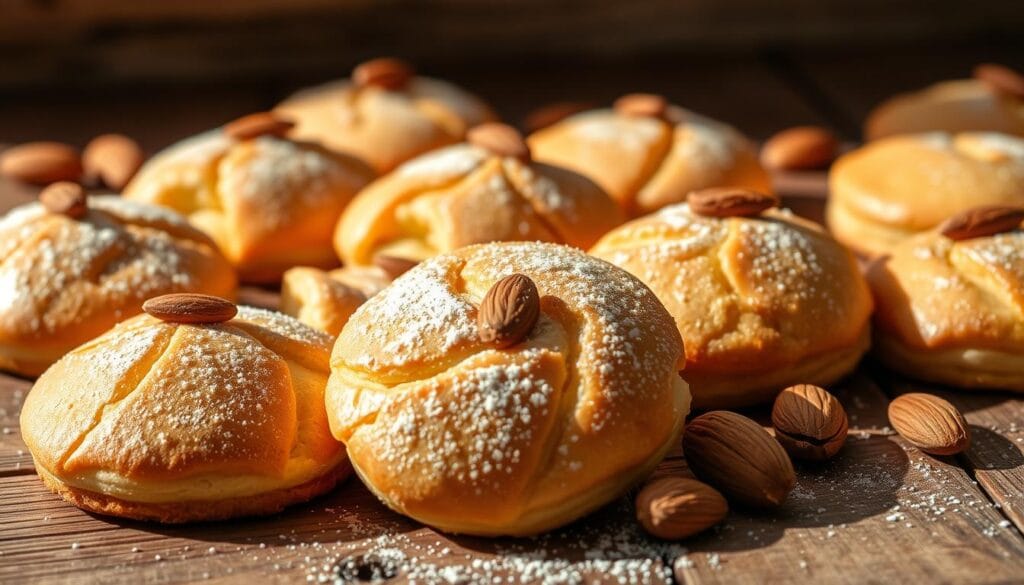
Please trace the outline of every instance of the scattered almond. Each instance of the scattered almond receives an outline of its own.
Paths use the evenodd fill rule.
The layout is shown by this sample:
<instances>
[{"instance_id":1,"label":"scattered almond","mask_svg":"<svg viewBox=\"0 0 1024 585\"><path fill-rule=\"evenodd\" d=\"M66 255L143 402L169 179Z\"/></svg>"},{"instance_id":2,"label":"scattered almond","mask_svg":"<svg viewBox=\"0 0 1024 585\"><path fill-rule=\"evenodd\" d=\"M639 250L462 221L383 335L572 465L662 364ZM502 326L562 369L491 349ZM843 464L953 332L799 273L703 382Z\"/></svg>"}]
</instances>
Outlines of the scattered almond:
<instances>
[{"instance_id":1,"label":"scattered almond","mask_svg":"<svg viewBox=\"0 0 1024 585\"><path fill-rule=\"evenodd\" d=\"M524 161L529 161L531 156L529 148L519 131L512 127L501 123L485 123L472 128L467 132L467 142L488 151L497 156L515 158Z\"/></svg>"},{"instance_id":2,"label":"scattered almond","mask_svg":"<svg viewBox=\"0 0 1024 585\"><path fill-rule=\"evenodd\" d=\"M51 213L64 215L76 219L84 216L88 212L87 201L87 195L83 187L77 183L62 181L47 186L40 192L39 199L44 208Z\"/></svg>"},{"instance_id":3,"label":"scattered almond","mask_svg":"<svg viewBox=\"0 0 1024 585\"><path fill-rule=\"evenodd\" d=\"M360 64L353 70L352 79L355 84L360 87L376 86L393 91L403 89L415 74L413 67L404 60L393 58L378 58Z\"/></svg>"},{"instance_id":4,"label":"scattered almond","mask_svg":"<svg viewBox=\"0 0 1024 585\"><path fill-rule=\"evenodd\" d=\"M771 415L772 423L776 431L776 439L792 457L807 460L825 460L836 454L844 444L848 431L848 418L842 406L834 396L818 386L806 383L786 388L776 398Z\"/></svg>"},{"instance_id":5,"label":"scattered almond","mask_svg":"<svg viewBox=\"0 0 1024 585\"><path fill-rule=\"evenodd\" d=\"M984 237L1013 230L1019 227L1024 219L1024 207L1002 206L995 205L975 207L949 218L938 227L941 234L955 241Z\"/></svg>"},{"instance_id":6,"label":"scattered almond","mask_svg":"<svg viewBox=\"0 0 1024 585\"><path fill-rule=\"evenodd\" d=\"M638 521L647 532L656 537L669 540L678 540L700 532L721 522L728 513L728 505L724 497L715 489L704 483L693 479L678 477L665 477L648 482L640 491L636 499L636 512Z\"/></svg>"},{"instance_id":7,"label":"scattered almond","mask_svg":"<svg viewBox=\"0 0 1024 585\"><path fill-rule=\"evenodd\" d=\"M763 146L760 154L761 162L766 168L780 170L808 170L826 167L835 159L839 144L834 134L825 128L814 126L800 126L781 131L770 138Z\"/></svg>"},{"instance_id":8,"label":"scattered almond","mask_svg":"<svg viewBox=\"0 0 1024 585\"><path fill-rule=\"evenodd\" d=\"M258 112L241 117L224 125L223 130L226 135L237 140L242 141L268 135L279 137L284 137L294 128L295 122L274 112Z\"/></svg>"},{"instance_id":9,"label":"scattered almond","mask_svg":"<svg viewBox=\"0 0 1024 585\"><path fill-rule=\"evenodd\" d=\"M23 182L40 185L45 185L59 181L78 181L82 174L82 165L78 151L74 147L58 142L30 142L11 147L0 153L0 174Z\"/></svg>"},{"instance_id":10,"label":"scattered almond","mask_svg":"<svg viewBox=\"0 0 1024 585\"><path fill-rule=\"evenodd\" d=\"M564 102L556 102L534 109L525 117L523 125L528 133L533 133L557 123L564 119L576 114L593 108L594 104L587 102L575 102L568 101Z\"/></svg>"},{"instance_id":11,"label":"scattered almond","mask_svg":"<svg viewBox=\"0 0 1024 585\"><path fill-rule=\"evenodd\" d=\"M664 118L667 112L668 107L668 103L666 99L660 95L643 93L633 93L621 97L614 102L613 107L618 113L628 116L643 117Z\"/></svg>"},{"instance_id":12,"label":"scattered almond","mask_svg":"<svg viewBox=\"0 0 1024 585\"><path fill-rule=\"evenodd\" d=\"M712 411L693 419L686 427L683 440L684 454L692 470L702 479L719 489L730 499L751 507L773 507L781 504L795 485L795 474L791 461L779 443L760 425L747 417L728 411Z\"/></svg>"},{"instance_id":13,"label":"scattered almond","mask_svg":"<svg viewBox=\"0 0 1024 585\"><path fill-rule=\"evenodd\" d=\"M948 401L933 395L922 393L907 393L899 396L889 404L888 415L891 425L903 438L923 451L934 455L949 455L961 452L969 446L970 436L967 424L961 413Z\"/></svg>"},{"instance_id":14,"label":"scattered almond","mask_svg":"<svg viewBox=\"0 0 1024 585\"><path fill-rule=\"evenodd\" d=\"M403 274L417 265L417 261L390 255L377 254L373 258L373 264L382 269L392 280L396 279Z\"/></svg>"},{"instance_id":15,"label":"scattered almond","mask_svg":"<svg viewBox=\"0 0 1024 585\"><path fill-rule=\"evenodd\" d=\"M757 215L766 210L779 205L779 199L775 196L739 188L710 188L692 192L688 196L687 200L693 212L704 216L721 218L738 216L740 217Z\"/></svg>"},{"instance_id":16,"label":"scattered almond","mask_svg":"<svg viewBox=\"0 0 1024 585\"><path fill-rule=\"evenodd\" d=\"M514 274L501 279L495 283L486 294L481 304L478 316L478 329L480 339L501 349L518 343L527 337L539 318L540 310L539 294L535 284L530 278L522 274Z\"/></svg>"},{"instance_id":17,"label":"scattered almond","mask_svg":"<svg viewBox=\"0 0 1024 585\"><path fill-rule=\"evenodd\" d=\"M237 313L237 308L234 303L219 297L201 294L183 293L177 293L159 296L145 301L142 308L144 312L163 321L177 323L216 323L231 320Z\"/></svg>"},{"instance_id":18,"label":"scattered almond","mask_svg":"<svg viewBox=\"0 0 1024 585\"><path fill-rule=\"evenodd\" d=\"M984 63L976 66L973 72L974 77L984 83L997 92L1024 99L1024 75L1008 67L998 64Z\"/></svg>"},{"instance_id":19,"label":"scattered almond","mask_svg":"<svg viewBox=\"0 0 1024 585\"><path fill-rule=\"evenodd\" d=\"M145 159L143 151L136 141L126 136L119 134L105 134L95 138L88 143L83 152L82 163L86 180L91 184L100 184L119 192L124 188L142 165Z\"/></svg>"}]
</instances>

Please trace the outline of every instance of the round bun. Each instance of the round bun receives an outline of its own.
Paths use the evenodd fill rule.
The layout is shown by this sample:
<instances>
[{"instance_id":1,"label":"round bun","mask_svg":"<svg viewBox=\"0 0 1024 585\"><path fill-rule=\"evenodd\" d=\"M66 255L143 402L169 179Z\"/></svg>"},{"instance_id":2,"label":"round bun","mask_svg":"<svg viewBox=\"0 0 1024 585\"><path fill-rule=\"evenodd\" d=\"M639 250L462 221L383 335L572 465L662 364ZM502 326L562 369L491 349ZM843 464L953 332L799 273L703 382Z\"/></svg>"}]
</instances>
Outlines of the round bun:
<instances>
[{"instance_id":1,"label":"round bun","mask_svg":"<svg viewBox=\"0 0 1024 585\"><path fill-rule=\"evenodd\" d=\"M985 131L1024 136L1024 99L1007 93L994 91L984 82L974 79L941 82L919 91L894 96L875 108L868 116L864 131L866 140L873 140L899 134L912 134L939 131L954 133L970 131Z\"/></svg>"},{"instance_id":2,"label":"round bun","mask_svg":"<svg viewBox=\"0 0 1024 585\"><path fill-rule=\"evenodd\" d=\"M514 156L503 155L473 144L463 143L431 152L407 163L371 184L356 197L343 215L335 233L335 249L346 265L369 265L378 254L421 260L471 244L499 241L532 240L566 244L586 249L603 234L623 221L622 214L611 199L592 181L572 171Z\"/></svg>"},{"instance_id":3,"label":"round bun","mask_svg":"<svg viewBox=\"0 0 1024 585\"><path fill-rule=\"evenodd\" d=\"M78 218L48 211L39 203L31 203L13 210L0 219L0 369L35 377L70 350L108 330L119 321L139 313L146 298L174 292L196 292L234 298L236 283L235 271L208 237L189 225L186 219L172 211L107 195L88 197L86 213Z\"/></svg>"},{"instance_id":4,"label":"round bun","mask_svg":"<svg viewBox=\"0 0 1024 585\"><path fill-rule=\"evenodd\" d=\"M326 400L333 433L346 443L351 462L368 487L391 508L444 531L484 535L529 535L568 523L610 501L648 474L678 440L689 406L689 393L675 366L683 348L670 316L647 287L623 271L572 248L542 243L502 243L468 247L427 261L409 271L355 312L342 332L334 350ZM476 323L481 300L496 281L517 272L534 280L541 300L538 321L520 342L500 350L480 339Z\"/></svg>"},{"instance_id":5,"label":"round bun","mask_svg":"<svg viewBox=\"0 0 1024 585\"><path fill-rule=\"evenodd\" d=\"M912 377L969 388L991 388L1024 391L1024 229L991 236L954 241L935 231L920 234L897 245L888 256L873 263L866 274L876 299L876 356L887 365Z\"/></svg>"},{"instance_id":6,"label":"round bun","mask_svg":"<svg viewBox=\"0 0 1024 585\"><path fill-rule=\"evenodd\" d=\"M339 216L356 192L373 178L373 173L366 165L354 158L329 151L317 145L266 135L238 141L219 129L186 140L170 147L146 163L125 190L124 197L169 207L187 215L190 221L212 237L228 259L236 266L241 280L249 282L277 282L288 268L299 265L329 268L338 264L331 245L331 234Z\"/></svg>"},{"instance_id":7,"label":"round bun","mask_svg":"<svg viewBox=\"0 0 1024 585\"><path fill-rule=\"evenodd\" d=\"M348 79L336 81L303 90L293 95L277 106L274 110L298 122L293 135L299 138L316 141L331 149L353 154L370 164L379 175L388 172L400 164L425 152L461 141L470 127L498 119L493 110L478 98L450 83L421 76L412 76L403 86L390 88L376 85L359 85Z\"/></svg>"},{"instance_id":8,"label":"round bun","mask_svg":"<svg viewBox=\"0 0 1024 585\"><path fill-rule=\"evenodd\" d=\"M186 522L271 513L326 491L350 471L343 448L330 434L322 400L328 375L331 338L282 315L241 306L236 317L226 322L193 325L165 322L144 314L129 320L66 355L42 375L26 398L20 421L22 435L46 484L71 503L96 513L163 522Z\"/></svg>"},{"instance_id":9,"label":"round bun","mask_svg":"<svg viewBox=\"0 0 1024 585\"><path fill-rule=\"evenodd\" d=\"M373 266L354 266L327 271L306 267L298 267L291 269L284 274L281 291L281 311L307 325L334 336L338 335L354 311L392 281L384 270Z\"/></svg>"},{"instance_id":10,"label":"round bun","mask_svg":"<svg viewBox=\"0 0 1024 585\"><path fill-rule=\"evenodd\" d=\"M759 162L756 146L732 127L675 106L668 106L662 116L642 116L611 109L601 109L577 114L537 132L528 139L536 160L572 169L592 179L610 194L629 216L643 215L670 204L684 201L688 192L710 187L741 187L763 192L771 192L770 178Z\"/></svg>"},{"instance_id":11,"label":"round bun","mask_svg":"<svg viewBox=\"0 0 1024 585\"><path fill-rule=\"evenodd\" d=\"M870 342L869 320L873 302L853 256L819 227L786 211L769 210L756 217L709 218L695 214L685 203L623 225L605 236L589 253L630 271L651 288L672 315L684 341L686 356L678 365L692 390L695 408L731 408L769 401L783 388L796 383L830 384L854 369Z\"/></svg>"},{"instance_id":12,"label":"round bun","mask_svg":"<svg viewBox=\"0 0 1024 585\"><path fill-rule=\"evenodd\" d=\"M959 134L930 133L887 138L866 145L841 157L832 167L829 178L831 194L826 211L829 227L837 239L862 254L872 256L887 252L900 241L916 233L930 229L952 215L980 205L1024 205L1024 139L993 133L965 133Z\"/></svg>"}]
</instances>

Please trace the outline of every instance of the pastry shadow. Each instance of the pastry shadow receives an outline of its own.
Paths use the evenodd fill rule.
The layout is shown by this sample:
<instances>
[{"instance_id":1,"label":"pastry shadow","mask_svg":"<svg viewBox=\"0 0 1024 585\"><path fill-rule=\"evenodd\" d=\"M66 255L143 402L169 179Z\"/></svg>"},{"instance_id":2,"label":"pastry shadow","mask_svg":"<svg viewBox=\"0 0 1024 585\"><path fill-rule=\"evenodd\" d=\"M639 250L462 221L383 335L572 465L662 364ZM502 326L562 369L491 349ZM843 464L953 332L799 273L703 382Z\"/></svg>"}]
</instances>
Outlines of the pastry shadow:
<instances>
[{"instance_id":1,"label":"pastry shadow","mask_svg":"<svg viewBox=\"0 0 1024 585\"><path fill-rule=\"evenodd\" d=\"M1009 439L987 428L971 424L969 428L971 436L971 443L969 448L962 456L966 458L967 465L975 470L1004 470L1020 468L1024 465L1024 455L1016 444Z\"/></svg>"}]
</instances>

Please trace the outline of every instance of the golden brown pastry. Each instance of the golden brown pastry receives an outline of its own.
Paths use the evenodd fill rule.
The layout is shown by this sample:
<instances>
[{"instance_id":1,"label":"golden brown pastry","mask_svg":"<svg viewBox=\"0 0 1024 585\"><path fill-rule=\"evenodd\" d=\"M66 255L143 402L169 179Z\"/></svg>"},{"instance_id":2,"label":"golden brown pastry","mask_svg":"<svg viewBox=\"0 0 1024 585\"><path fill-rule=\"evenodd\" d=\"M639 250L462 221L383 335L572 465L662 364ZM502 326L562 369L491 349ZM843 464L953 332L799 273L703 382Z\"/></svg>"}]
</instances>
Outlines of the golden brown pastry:
<instances>
[{"instance_id":1,"label":"golden brown pastry","mask_svg":"<svg viewBox=\"0 0 1024 585\"><path fill-rule=\"evenodd\" d=\"M318 330L337 336L354 311L371 297L388 285L392 280L386 271L376 266L353 266L327 271L309 267L298 267L290 269L284 274L281 291L281 311Z\"/></svg>"},{"instance_id":2,"label":"golden brown pastry","mask_svg":"<svg viewBox=\"0 0 1024 585\"><path fill-rule=\"evenodd\" d=\"M754 144L732 127L670 104L660 97L644 94L633 94L619 99L613 109L599 109L571 116L530 136L528 141L536 160L572 169L592 179L609 193L629 216L643 215L669 204L683 201L690 191L711 187L741 187L766 192L771 190L770 178L758 161L758 153Z\"/></svg>"},{"instance_id":3,"label":"golden brown pastry","mask_svg":"<svg viewBox=\"0 0 1024 585\"><path fill-rule=\"evenodd\" d=\"M173 523L269 514L327 491L351 472L343 448L330 434L323 404L332 338L280 314L244 307L237 308L220 298L195 295L171 295L147 301L147 311L160 316L142 315L121 323L107 333L72 351L43 374L29 393L21 413L21 431L42 481L66 500L90 512L136 519Z\"/></svg>"},{"instance_id":4,"label":"golden brown pastry","mask_svg":"<svg viewBox=\"0 0 1024 585\"><path fill-rule=\"evenodd\" d=\"M460 142L469 128L498 118L489 106L473 95L447 82L416 75L410 65L399 60L384 58L363 63L355 69L351 79L339 80L298 92L277 106L275 110L299 122L295 134L298 138L317 141L332 149L354 154L367 162L380 174L387 173L400 164L430 150Z\"/></svg>"},{"instance_id":5,"label":"golden brown pastry","mask_svg":"<svg viewBox=\"0 0 1024 585\"><path fill-rule=\"evenodd\" d=\"M870 143L841 157L832 167L829 177L831 194L826 211L829 228L840 241L862 254L872 256L884 253L909 236L932 228L948 217L977 205L1024 204L1024 139L993 133L964 133L958 134L928 133L893 137Z\"/></svg>"},{"instance_id":6,"label":"golden brown pastry","mask_svg":"<svg viewBox=\"0 0 1024 585\"><path fill-rule=\"evenodd\" d=\"M435 151L408 162L370 185L358 195L343 215L335 234L335 247L345 265L370 265L376 255L386 255L418 261L471 244L495 241L532 240L559 243L585 248L624 219L614 202L592 181L572 171L532 161L529 151L518 132L502 124L487 124L471 130L467 142Z\"/></svg>"},{"instance_id":7,"label":"golden brown pastry","mask_svg":"<svg viewBox=\"0 0 1024 585\"><path fill-rule=\"evenodd\" d=\"M1003 208L1004 223L998 233L991 233L934 229L907 239L892 249L891 254L872 263L867 276L876 300L876 356L890 367L913 377L968 388L990 388L1024 391L1024 231L1019 227L1024 212L1022 208ZM981 222L975 222L971 229L977 230Z\"/></svg>"},{"instance_id":8,"label":"golden brown pastry","mask_svg":"<svg viewBox=\"0 0 1024 585\"><path fill-rule=\"evenodd\" d=\"M342 332L334 350L327 394L328 415L334 435L346 443L351 462L368 487L391 508L444 531L485 535L532 535L568 523L608 502L648 474L678 441L689 406L689 391L675 369L683 348L670 316L647 287L622 270L566 246L521 241L470 246L426 261L402 276L356 311ZM524 302L498 305L511 326L484 337L477 321L494 324L480 312L485 298ZM523 288L488 294L497 283L532 283L536 289ZM536 321L516 320L526 314Z\"/></svg>"},{"instance_id":9,"label":"golden brown pastry","mask_svg":"<svg viewBox=\"0 0 1024 585\"><path fill-rule=\"evenodd\" d=\"M226 256L237 268L241 280L249 282L277 282L288 268L299 265L329 268L338 264L331 246L331 236L338 217L357 191L372 179L373 173L366 165L352 157L329 151L318 145L286 138L291 125L289 121L266 114L256 114L236 121L220 129L201 134L172 146L148 161L123 192L126 198L170 207L186 215L192 223L211 236Z\"/></svg>"},{"instance_id":10,"label":"golden brown pastry","mask_svg":"<svg viewBox=\"0 0 1024 585\"><path fill-rule=\"evenodd\" d=\"M88 197L75 183L58 183L43 191L44 203L31 203L15 209L0 219L0 369L35 377L69 350L106 331L119 321L139 313L146 297L174 292L202 292L233 298L237 282L234 271L209 238L188 224L185 218L169 210L108 195Z\"/></svg>"},{"instance_id":11,"label":"golden brown pastry","mask_svg":"<svg viewBox=\"0 0 1024 585\"><path fill-rule=\"evenodd\" d=\"M679 204L626 224L606 235L589 253L628 270L648 285L666 306L684 340L685 358L678 363L693 393L695 407L703 409L736 407L769 401L783 388L796 383L831 384L852 370L869 346L869 318L872 308L871 297L853 256L817 225L781 210L735 205L731 209L748 217L713 217L696 213L690 204ZM729 208L708 206L706 201L699 201L706 213Z\"/></svg>"}]
</instances>

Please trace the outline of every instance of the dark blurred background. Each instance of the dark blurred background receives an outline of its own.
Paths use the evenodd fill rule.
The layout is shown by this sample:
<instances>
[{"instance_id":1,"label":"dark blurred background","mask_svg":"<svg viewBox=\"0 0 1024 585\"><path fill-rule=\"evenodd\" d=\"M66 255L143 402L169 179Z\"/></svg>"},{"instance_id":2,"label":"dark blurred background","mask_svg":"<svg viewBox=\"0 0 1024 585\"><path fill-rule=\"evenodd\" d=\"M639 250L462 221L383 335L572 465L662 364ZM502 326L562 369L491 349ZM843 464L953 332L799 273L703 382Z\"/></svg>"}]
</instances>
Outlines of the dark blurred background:
<instances>
[{"instance_id":1,"label":"dark blurred background","mask_svg":"<svg viewBox=\"0 0 1024 585\"><path fill-rule=\"evenodd\" d=\"M401 56L415 62L422 72L460 83L491 101L508 120L519 121L532 107L559 100L606 102L627 91L656 91L687 107L731 122L758 139L792 124L829 124L847 139L857 139L865 111L886 96L942 79L966 77L976 62L993 61L1024 67L1024 0L588 0L392 0L388 1L264 0L0 0L0 144L39 139L58 139L81 144L97 133L116 130L134 136L150 150L245 113L266 109L298 87L346 75L360 60L381 55Z\"/></svg>"}]
</instances>

